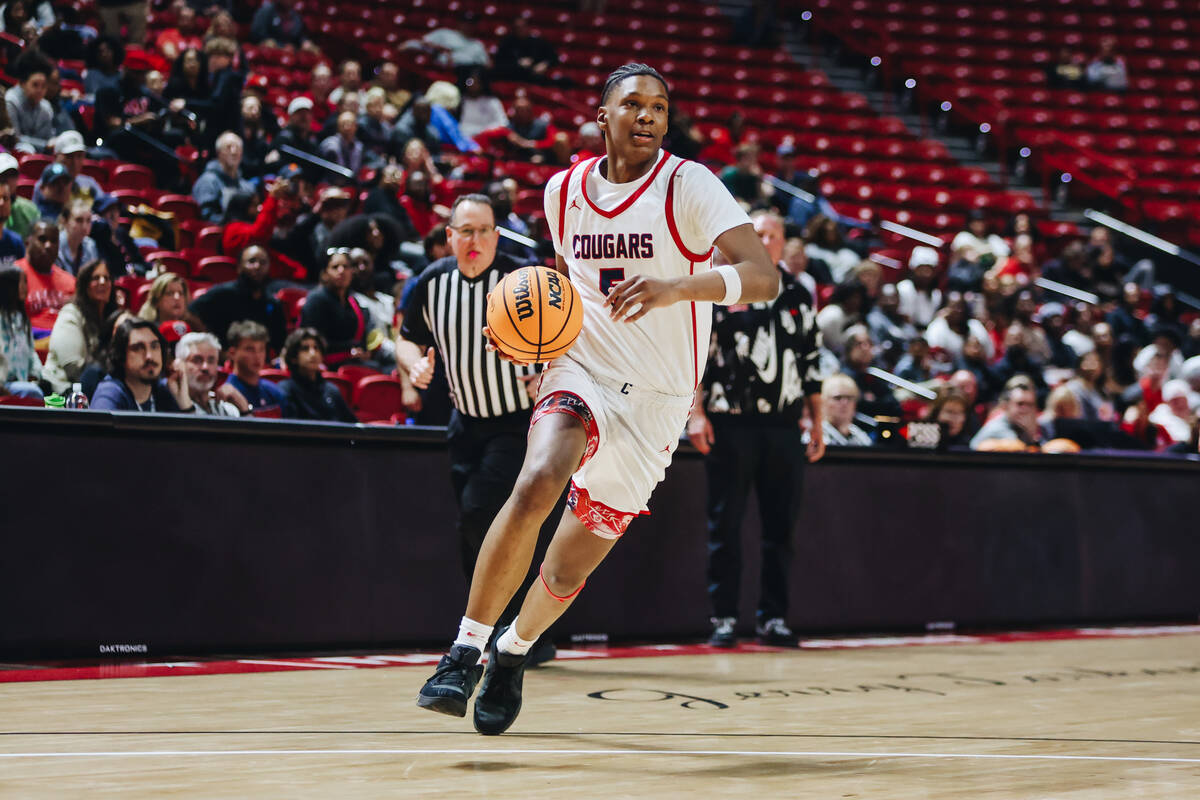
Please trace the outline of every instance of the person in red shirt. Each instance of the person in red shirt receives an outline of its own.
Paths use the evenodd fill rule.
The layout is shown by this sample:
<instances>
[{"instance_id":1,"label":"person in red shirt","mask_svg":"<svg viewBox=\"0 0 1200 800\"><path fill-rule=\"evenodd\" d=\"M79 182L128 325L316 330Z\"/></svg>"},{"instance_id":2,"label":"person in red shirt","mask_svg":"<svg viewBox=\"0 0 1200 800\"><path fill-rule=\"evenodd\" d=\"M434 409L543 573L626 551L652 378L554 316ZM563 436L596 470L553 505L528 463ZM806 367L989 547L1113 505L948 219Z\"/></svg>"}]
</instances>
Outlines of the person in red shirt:
<instances>
[{"instance_id":1,"label":"person in red shirt","mask_svg":"<svg viewBox=\"0 0 1200 800\"><path fill-rule=\"evenodd\" d=\"M996 276L1001 278L1007 276L1013 277L1022 285L1030 283L1040 276L1041 272L1036 258L1034 242L1028 234L1020 234L1014 238L1012 255L1005 259L995 271Z\"/></svg>"},{"instance_id":2,"label":"person in red shirt","mask_svg":"<svg viewBox=\"0 0 1200 800\"><path fill-rule=\"evenodd\" d=\"M333 78L332 71L327 63L322 62L315 65L311 72L310 90L300 95L313 102L312 111L312 125L314 131L320 131L327 119L334 113L334 105L330 102L329 97L333 87Z\"/></svg>"},{"instance_id":3,"label":"person in red shirt","mask_svg":"<svg viewBox=\"0 0 1200 800\"><path fill-rule=\"evenodd\" d=\"M196 12L192 7L186 4L181 4L178 9L175 27L163 30L155 40L155 44L160 53L169 61L173 61L186 50L191 49L202 50L204 41L196 24Z\"/></svg>"},{"instance_id":4,"label":"person in red shirt","mask_svg":"<svg viewBox=\"0 0 1200 800\"><path fill-rule=\"evenodd\" d=\"M300 186L301 176L300 170L292 164L282 170L278 179L269 188L267 197L252 221L234 220L226 223L221 242L225 253L239 253L251 245L261 245L269 250L271 263L270 278L305 282L307 278L307 270L305 266L270 246L271 238L279 226L291 229L305 200Z\"/></svg>"},{"instance_id":5,"label":"person in red shirt","mask_svg":"<svg viewBox=\"0 0 1200 800\"><path fill-rule=\"evenodd\" d=\"M427 175L419 170L407 174L405 180L405 193L398 198L400 203L408 214L417 233L423 237L436 225L448 216L445 207L434 202Z\"/></svg>"},{"instance_id":6,"label":"person in red shirt","mask_svg":"<svg viewBox=\"0 0 1200 800\"><path fill-rule=\"evenodd\" d=\"M26 242L26 257L15 262L25 273L28 286L26 309L32 326L35 339L47 338L61 308L73 299L75 291L75 278L68 272L55 264L58 255L59 241L59 230L57 225L40 219L33 224Z\"/></svg>"}]
</instances>

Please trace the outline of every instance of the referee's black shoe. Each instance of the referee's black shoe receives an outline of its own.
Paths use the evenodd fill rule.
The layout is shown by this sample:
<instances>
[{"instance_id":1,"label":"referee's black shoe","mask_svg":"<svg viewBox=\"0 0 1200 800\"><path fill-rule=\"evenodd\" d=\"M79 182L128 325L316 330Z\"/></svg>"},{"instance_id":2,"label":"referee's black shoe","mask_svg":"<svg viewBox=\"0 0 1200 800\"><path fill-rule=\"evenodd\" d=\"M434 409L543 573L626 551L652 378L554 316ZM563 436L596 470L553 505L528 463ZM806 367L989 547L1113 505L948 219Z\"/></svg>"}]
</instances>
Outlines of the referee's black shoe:
<instances>
[{"instance_id":1,"label":"referee's black shoe","mask_svg":"<svg viewBox=\"0 0 1200 800\"><path fill-rule=\"evenodd\" d=\"M455 644L447 655L443 656L433 676L427 680L418 694L417 705L439 713L465 718L468 701L483 672L483 666L477 664L481 654L477 648Z\"/></svg>"},{"instance_id":2,"label":"referee's black shoe","mask_svg":"<svg viewBox=\"0 0 1200 800\"><path fill-rule=\"evenodd\" d=\"M486 735L498 735L508 729L516 719L521 709L523 676L528 659L527 655L516 655L499 652L497 643L503 631L499 631L489 646L489 659L474 709L474 726L479 733Z\"/></svg>"}]
</instances>

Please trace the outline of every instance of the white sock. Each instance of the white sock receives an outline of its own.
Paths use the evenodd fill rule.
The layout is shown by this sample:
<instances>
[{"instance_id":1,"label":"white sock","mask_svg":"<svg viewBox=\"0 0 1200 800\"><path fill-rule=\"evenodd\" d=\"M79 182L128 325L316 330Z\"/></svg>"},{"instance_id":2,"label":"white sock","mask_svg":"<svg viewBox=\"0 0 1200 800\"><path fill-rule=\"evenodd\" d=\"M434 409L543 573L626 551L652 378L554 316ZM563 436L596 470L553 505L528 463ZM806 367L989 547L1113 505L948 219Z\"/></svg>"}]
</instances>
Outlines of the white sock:
<instances>
[{"instance_id":1,"label":"white sock","mask_svg":"<svg viewBox=\"0 0 1200 800\"><path fill-rule=\"evenodd\" d=\"M481 652L486 648L494 626L482 624L463 615L458 634L453 644L473 647Z\"/></svg>"},{"instance_id":2,"label":"white sock","mask_svg":"<svg viewBox=\"0 0 1200 800\"><path fill-rule=\"evenodd\" d=\"M514 619L513 623L501 636L497 643L497 648L499 652L515 655L527 655L533 645L535 640L526 641L520 638L516 632L517 619Z\"/></svg>"}]
</instances>

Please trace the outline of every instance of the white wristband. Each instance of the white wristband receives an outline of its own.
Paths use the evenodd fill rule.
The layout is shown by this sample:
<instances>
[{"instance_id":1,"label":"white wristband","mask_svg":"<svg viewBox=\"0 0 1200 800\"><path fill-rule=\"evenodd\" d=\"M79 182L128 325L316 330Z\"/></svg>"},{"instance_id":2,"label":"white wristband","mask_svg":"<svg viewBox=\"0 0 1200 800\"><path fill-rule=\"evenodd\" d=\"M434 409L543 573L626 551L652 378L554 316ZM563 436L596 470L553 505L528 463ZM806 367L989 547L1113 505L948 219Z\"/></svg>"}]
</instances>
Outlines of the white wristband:
<instances>
[{"instance_id":1,"label":"white wristband","mask_svg":"<svg viewBox=\"0 0 1200 800\"><path fill-rule=\"evenodd\" d=\"M742 295L742 287L740 277L736 269L731 265L723 265L715 268L715 271L721 275L725 285L725 296L720 300L715 302L720 305L729 306L738 303Z\"/></svg>"}]
</instances>

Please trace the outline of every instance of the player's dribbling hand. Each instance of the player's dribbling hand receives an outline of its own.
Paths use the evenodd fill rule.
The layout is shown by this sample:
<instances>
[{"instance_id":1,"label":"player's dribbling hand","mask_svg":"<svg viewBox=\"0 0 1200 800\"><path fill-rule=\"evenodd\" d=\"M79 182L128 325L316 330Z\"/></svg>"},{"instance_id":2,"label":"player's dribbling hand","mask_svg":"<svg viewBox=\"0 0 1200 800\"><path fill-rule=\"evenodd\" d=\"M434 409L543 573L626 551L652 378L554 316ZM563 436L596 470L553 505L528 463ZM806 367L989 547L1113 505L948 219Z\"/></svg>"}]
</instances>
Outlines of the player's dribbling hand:
<instances>
[{"instance_id":1,"label":"player's dribbling hand","mask_svg":"<svg viewBox=\"0 0 1200 800\"><path fill-rule=\"evenodd\" d=\"M672 305L681 299L677 284L673 281L662 280L642 275L634 275L615 285L605 299L604 303L610 307L610 315L613 320L627 322L636 322L652 309Z\"/></svg>"},{"instance_id":2,"label":"player's dribbling hand","mask_svg":"<svg viewBox=\"0 0 1200 800\"><path fill-rule=\"evenodd\" d=\"M427 389L435 372L436 354L436 349L428 346L425 356L414 363L409 372L409 378L412 384L417 387L423 389Z\"/></svg>"}]
</instances>

